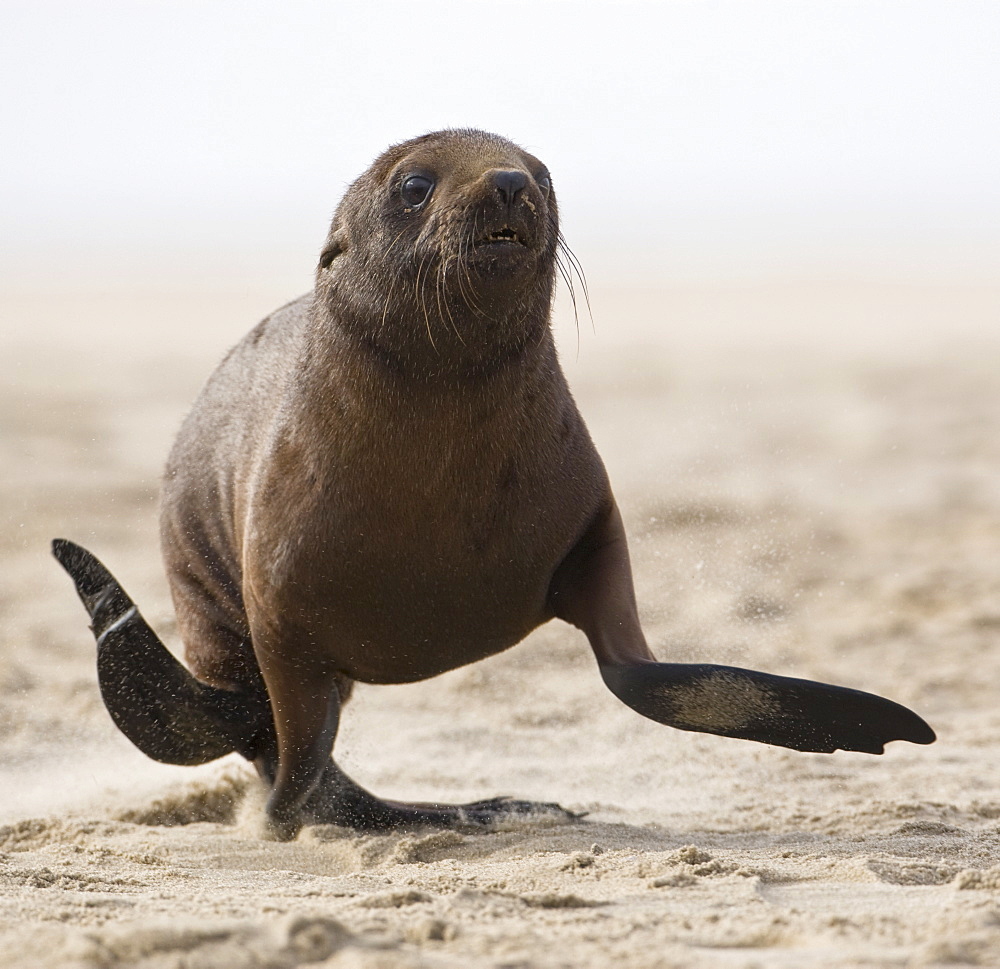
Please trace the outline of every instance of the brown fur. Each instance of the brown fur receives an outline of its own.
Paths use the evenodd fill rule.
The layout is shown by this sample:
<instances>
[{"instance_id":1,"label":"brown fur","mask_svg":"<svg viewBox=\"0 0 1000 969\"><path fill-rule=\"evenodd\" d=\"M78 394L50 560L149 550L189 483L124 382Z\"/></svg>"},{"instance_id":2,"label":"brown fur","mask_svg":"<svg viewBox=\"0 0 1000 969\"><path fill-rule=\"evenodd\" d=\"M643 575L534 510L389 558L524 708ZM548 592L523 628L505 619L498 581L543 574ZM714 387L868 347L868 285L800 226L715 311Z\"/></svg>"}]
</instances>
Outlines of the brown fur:
<instances>
[{"instance_id":1,"label":"brown fur","mask_svg":"<svg viewBox=\"0 0 1000 969\"><path fill-rule=\"evenodd\" d=\"M536 181L546 174L540 162L504 139L478 132L439 132L389 149L350 187L334 218L312 293L282 308L254 329L220 364L185 423L169 460L163 496L163 548L189 666L206 683L231 689L253 689L262 672L275 712L280 760L316 728L321 712L300 713L306 697L354 682L395 683L425 678L504 650L560 611L553 598L553 577L594 522L617 521L606 475L562 376L549 326L558 238L556 198ZM398 183L412 171L431 173L437 181L431 199L417 211L402 203ZM478 238L508 224L526 241L514 254L473 248ZM524 172L528 184L508 211L492 182L496 170Z\"/></svg>"},{"instance_id":2,"label":"brown fur","mask_svg":"<svg viewBox=\"0 0 1000 969\"><path fill-rule=\"evenodd\" d=\"M431 134L388 150L350 189L339 208L320 261L314 293L283 308L252 331L223 362L198 400L171 454L164 491L162 542L191 674L164 648L117 581L91 553L69 541L55 539L52 551L71 575L93 622L102 695L115 722L145 753L170 763L198 764L236 751L254 762L271 789L266 812L271 835L291 838L304 822L332 823L377 830L412 824L462 825L540 811L571 818L560 806L498 798L463 805L407 804L379 799L352 782L331 757L341 708L354 682L393 683L422 679L501 651L553 616L569 621L586 633L606 685L622 702L659 723L810 751L854 750L880 754L890 740L933 743L935 733L918 715L890 700L843 687L729 667L654 662L639 625L625 534L601 464L559 369L548 323L559 241L555 199L542 163L507 141L480 131Z\"/></svg>"},{"instance_id":3,"label":"brown fur","mask_svg":"<svg viewBox=\"0 0 1000 969\"><path fill-rule=\"evenodd\" d=\"M453 277L442 297L449 312L439 313L437 294L416 288L420 244L438 246L437 226L446 233L482 193L479 177L490 163L540 169L538 162L499 138L445 133L391 149L351 187L334 220L331 237L341 249L329 266L318 271L316 293L290 304L264 321L231 352L203 391L170 456L163 497L163 545L189 661L198 677L219 686L245 685L250 664L247 635L283 650L292 639L297 662L329 663L349 678L381 683L419 679L507 648L552 614L546 597L551 576L608 493L603 471L559 369L548 324L555 240L543 213L534 223L544 241L520 287L503 280L476 293L483 310L469 310ZM435 190L436 207L390 250L402 222L385 183L400 164L448 171ZM533 202L544 214L553 205L535 188Z\"/></svg>"}]
</instances>

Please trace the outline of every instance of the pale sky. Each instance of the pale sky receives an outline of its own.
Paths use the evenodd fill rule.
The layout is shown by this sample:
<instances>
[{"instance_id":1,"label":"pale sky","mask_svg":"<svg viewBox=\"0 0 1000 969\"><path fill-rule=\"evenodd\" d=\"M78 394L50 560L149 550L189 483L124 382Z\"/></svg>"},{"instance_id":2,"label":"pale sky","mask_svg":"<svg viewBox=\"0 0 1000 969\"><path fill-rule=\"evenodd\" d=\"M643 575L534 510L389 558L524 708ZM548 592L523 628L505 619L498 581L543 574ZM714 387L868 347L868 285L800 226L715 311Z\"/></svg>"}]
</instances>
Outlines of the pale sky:
<instances>
[{"instance_id":1,"label":"pale sky","mask_svg":"<svg viewBox=\"0 0 1000 969\"><path fill-rule=\"evenodd\" d=\"M579 251L612 254L626 265L682 276L687 272L797 268L918 272L945 269L997 275L1000 258L1000 4L993 0L826 0L667 0L645 3L532 0L399 3L218 0L3 0L0 13L2 247L8 275L29 280L60 264L98 277L118 271L224 274L301 266L306 280L343 187L388 144L443 126L473 126L498 131L537 153L552 170L568 237Z\"/></svg>"}]
</instances>

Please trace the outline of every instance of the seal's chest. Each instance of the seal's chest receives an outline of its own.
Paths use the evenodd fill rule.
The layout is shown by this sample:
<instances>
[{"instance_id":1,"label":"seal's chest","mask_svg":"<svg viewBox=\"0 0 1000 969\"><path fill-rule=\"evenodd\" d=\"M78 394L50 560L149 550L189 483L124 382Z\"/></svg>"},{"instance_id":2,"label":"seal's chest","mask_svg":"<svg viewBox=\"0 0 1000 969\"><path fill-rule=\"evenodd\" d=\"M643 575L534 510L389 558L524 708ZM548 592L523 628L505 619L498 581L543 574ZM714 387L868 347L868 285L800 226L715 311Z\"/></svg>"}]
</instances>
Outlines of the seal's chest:
<instances>
[{"instance_id":1,"label":"seal's chest","mask_svg":"<svg viewBox=\"0 0 1000 969\"><path fill-rule=\"evenodd\" d=\"M450 516L420 515L409 519L398 507L373 518L351 514L323 544L323 556L308 553L309 569L296 568L289 576L288 588L311 627L309 639L336 659L347 676L367 682L401 682L424 678L503 650L519 641L533 628L548 618L547 601L551 577L564 553L550 535L538 542L523 521L503 527L459 514L455 509Z\"/></svg>"},{"instance_id":2,"label":"seal's chest","mask_svg":"<svg viewBox=\"0 0 1000 969\"><path fill-rule=\"evenodd\" d=\"M580 527L576 519L585 512L563 507L558 515L552 514L553 502L559 498L548 492L552 484L541 479L529 468L520 467L514 459L457 464L437 461L430 455L421 473L390 472L380 481L341 494L334 526L346 540L354 542L358 557L379 556L387 564L430 562L447 571L484 570L518 563L522 569L546 560ZM379 538L374 547L363 539Z\"/></svg>"},{"instance_id":3,"label":"seal's chest","mask_svg":"<svg viewBox=\"0 0 1000 969\"><path fill-rule=\"evenodd\" d=\"M551 576L582 527L585 509L554 514L551 499L543 501L541 482L527 474L493 469L471 471L463 478L438 474L373 480L366 474L325 493L322 512L308 518L320 525L302 536L294 566L286 575L297 602L315 617L315 635L328 636L339 654L345 642L352 643L350 673L361 680L376 677L376 665L392 668L392 678L418 678L509 647L548 616L546 604Z\"/></svg>"}]
</instances>

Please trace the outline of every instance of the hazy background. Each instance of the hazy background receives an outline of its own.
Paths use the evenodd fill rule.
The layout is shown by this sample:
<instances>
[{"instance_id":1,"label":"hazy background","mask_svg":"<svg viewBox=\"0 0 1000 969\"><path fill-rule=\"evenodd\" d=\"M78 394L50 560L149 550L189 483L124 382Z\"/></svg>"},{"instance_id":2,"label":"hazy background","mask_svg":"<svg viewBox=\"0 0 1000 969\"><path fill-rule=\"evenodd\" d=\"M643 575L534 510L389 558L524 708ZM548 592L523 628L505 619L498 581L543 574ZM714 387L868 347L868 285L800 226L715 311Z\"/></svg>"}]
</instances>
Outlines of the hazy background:
<instances>
[{"instance_id":1,"label":"hazy background","mask_svg":"<svg viewBox=\"0 0 1000 969\"><path fill-rule=\"evenodd\" d=\"M181 957L205 966L245 964L236 936L189 934L225 918L275 941L275 919L314 904L352 927L376 924L407 942L394 966L721 966L1000 965L995 907L1000 806L1000 649L1000 2L617 2L303 3L0 0L0 850L0 965L27 965L43 946L53 968L123 952L130 921L149 966ZM572 389L609 472L629 535L643 629L661 659L732 664L870 689L914 707L940 734L932 748L893 743L885 757L807 755L665 728L635 715L605 691L581 634L552 622L508 653L417 685L357 688L337 746L344 767L383 796L465 801L502 792L590 809L589 827L518 829L456 843L433 833L419 854L407 835L272 845L206 811L227 798L215 767L171 769L147 759L116 730L99 697L86 615L47 549L57 534L91 547L120 579L168 645L181 646L157 545L157 506L164 456L193 397L227 347L273 308L307 289L331 213L347 184L388 144L449 124L501 131L550 165L568 238L587 269L595 319L575 331L563 296L557 333ZM158 798L180 778L191 787L176 802L193 825L159 827ZM713 864L671 887L682 846ZM445 928L411 935L427 912Z\"/></svg>"},{"instance_id":2,"label":"hazy background","mask_svg":"<svg viewBox=\"0 0 1000 969\"><path fill-rule=\"evenodd\" d=\"M444 126L476 126L506 134L542 157L553 171L567 234L595 283L605 276L638 276L657 284L795 277L914 281L1000 277L1000 8L993 0L932 2L753 0L635 2L302 2L5 0L0 7L2 253L5 289L262 288L289 295L307 288L329 216L347 184L389 143Z\"/></svg>"}]
</instances>

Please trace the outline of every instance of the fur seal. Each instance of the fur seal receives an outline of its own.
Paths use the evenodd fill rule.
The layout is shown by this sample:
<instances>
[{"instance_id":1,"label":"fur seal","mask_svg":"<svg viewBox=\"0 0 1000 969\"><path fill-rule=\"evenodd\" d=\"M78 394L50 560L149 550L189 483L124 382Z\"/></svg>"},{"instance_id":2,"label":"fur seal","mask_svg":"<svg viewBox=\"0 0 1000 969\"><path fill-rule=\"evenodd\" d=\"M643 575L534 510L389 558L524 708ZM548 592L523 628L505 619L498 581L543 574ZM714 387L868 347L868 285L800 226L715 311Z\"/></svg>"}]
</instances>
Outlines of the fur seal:
<instances>
[{"instance_id":1,"label":"fur seal","mask_svg":"<svg viewBox=\"0 0 1000 969\"><path fill-rule=\"evenodd\" d=\"M551 176L539 160L504 138L474 130L447 130L392 146L350 187L336 212L317 268L315 290L265 319L228 354L201 393L170 455L162 493L162 546L188 667L167 652L115 579L91 553L63 539L52 543L93 620L102 695L114 721L139 748L160 761L194 765L235 751L252 761L271 788L265 814L274 838L293 838L303 823L324 822L377 830L410 824L487 823L502 814L561 808L500 798L463 805L407 804L380 800L351 781L331 758L340 712L354 682L401 683L424 679L505 650L541 624L558 617L584 631L608 689L641 714L667 725L811 751L857 750L878 753L893 739L929 744L936 735L918 715L891 701L851 689L716 665L658 663L647 646L638 619L625 534L607 476L561 372L548 322L562 242Z\"/></svg>"}]
</instances>

